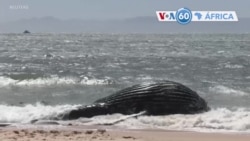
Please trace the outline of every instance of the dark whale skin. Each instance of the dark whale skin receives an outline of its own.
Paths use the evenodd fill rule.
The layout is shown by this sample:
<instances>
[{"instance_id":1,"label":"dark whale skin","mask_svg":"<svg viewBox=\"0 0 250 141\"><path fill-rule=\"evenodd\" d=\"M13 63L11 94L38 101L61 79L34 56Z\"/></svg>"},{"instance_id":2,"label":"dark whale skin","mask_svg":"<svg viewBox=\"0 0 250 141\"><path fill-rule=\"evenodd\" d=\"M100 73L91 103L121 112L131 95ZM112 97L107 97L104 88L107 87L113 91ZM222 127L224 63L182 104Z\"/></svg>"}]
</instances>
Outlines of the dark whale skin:
<instances>
[{"instance_id":1,"label":"dark whale skin","mask_svg":"<svg viewBox=\"0 0 250 141\"><path fill-rule=\"evenodd\" d=\"M141 84L126 88L106 97L103 98L96 101L91 105L83 106L75 110L70 111L64 118L69 119L76 119L82 117L92 117L97 115L101 115L117 113L125 114L126 115L138 113L144 111L146 112L146 115L158 115L181 114L194 114L208 111L209 109L206 101L202 98L194 91L187 87L179 83L171 81L164 81L162 82L153 83L147 84Z\"/></svg>"}]
</instances>

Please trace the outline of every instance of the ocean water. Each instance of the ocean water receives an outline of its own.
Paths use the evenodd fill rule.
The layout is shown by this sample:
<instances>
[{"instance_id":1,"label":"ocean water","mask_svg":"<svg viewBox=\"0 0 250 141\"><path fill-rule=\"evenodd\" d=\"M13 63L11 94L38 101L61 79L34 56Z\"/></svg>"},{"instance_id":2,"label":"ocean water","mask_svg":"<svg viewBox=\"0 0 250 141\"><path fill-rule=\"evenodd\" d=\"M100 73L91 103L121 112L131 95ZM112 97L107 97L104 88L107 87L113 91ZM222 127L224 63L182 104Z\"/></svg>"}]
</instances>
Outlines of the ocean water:
<instances>
[{"instance_id":1,"label":"ocean water","mask_svg":"<svg viewBox=\"0 0 250 141\"><path fill-rule=\"evenodd\" d=\"M232 132L250 132L250 34L96 34L50 34L0 34L0 123L27 124L36 119L41 120L46 120L57 116L80 105L89 104L100 98L132 85L137 84L162 80L172 80L183 84L198 92L208 103L211 108L211 111L204 113L192 115L184 115L180 114L164 116L139 116L138 118L127 118L130 116L118 114L101 116L97 116L89 119L83 118L73 121L76 124L100 124L111 123L120 119L128 119L115 125L122 128L143 129L191 130L209 132L213 131ZM58 121L63 123L66 121Z\"/></svg>"}]
</instances>

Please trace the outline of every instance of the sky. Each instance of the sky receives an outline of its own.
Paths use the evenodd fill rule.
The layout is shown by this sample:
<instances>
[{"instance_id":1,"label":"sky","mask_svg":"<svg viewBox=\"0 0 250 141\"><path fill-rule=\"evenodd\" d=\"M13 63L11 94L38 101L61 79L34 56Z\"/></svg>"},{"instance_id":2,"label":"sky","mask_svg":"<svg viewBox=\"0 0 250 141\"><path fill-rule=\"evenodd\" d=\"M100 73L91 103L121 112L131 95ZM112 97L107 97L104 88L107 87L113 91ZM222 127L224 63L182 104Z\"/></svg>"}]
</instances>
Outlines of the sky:
<instances>
[{"instance_id":1,"label":"sky","mask_svg":"<svg viewBox=\"0 0 250 141\"><path fill-rule=\"evenodd\" d=\"M160 10L176 10L183 7L187 7L192 10L221 10L236 11L239 18L240 17L250 17L250 1L246 0L0 0L0 22L7 22L22 19L37 18L49 16L65 20L68 19L85 19L100 20L119 19L123 19L135 17L148 16L155 16L155 11ZM27 7L22 9L20 6ZM18 8L12 8L16 6ZM14 6L11 8L9 7Z\"/></svg>"}]
</instances>

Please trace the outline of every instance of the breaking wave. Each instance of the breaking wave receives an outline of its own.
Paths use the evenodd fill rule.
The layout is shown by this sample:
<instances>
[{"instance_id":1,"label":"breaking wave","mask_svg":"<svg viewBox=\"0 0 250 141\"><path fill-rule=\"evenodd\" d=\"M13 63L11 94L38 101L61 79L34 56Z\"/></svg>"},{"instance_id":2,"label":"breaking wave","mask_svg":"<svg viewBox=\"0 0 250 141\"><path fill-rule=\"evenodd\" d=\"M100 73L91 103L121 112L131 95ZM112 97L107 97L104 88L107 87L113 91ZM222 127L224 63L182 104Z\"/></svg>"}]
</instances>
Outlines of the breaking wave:
<instances>
[{"instance_id":1,"label":"breaking wave","mask_svg":"<svg viewBox=\"0 0 250 141\"><path fill-rule=\"evenodd\" d=\"M214 87L210 87L210 88L209 90L214 93L219 94L229 95L234 96L244 96L249 95L248 93L240 90L238 90L224 86L220 85Z\"/></svg>"},{"instance_id":2,"label":"breaking wave","mask_svg":"<svg viewBox=\"0 0 250 141\"><path fill-rule=\"evenodd\" d=\"M76 124L83 125L82 121L87 120L89 121L83 124L92 125L103 124L115 122L121 119L126 119L120 122L115 125L123 128L136 129L154 129L177 130L193 131L206 132L250 132L250 125L249 121L250 117L250 109L239 107L230 109L228 108L220 108L212 109L211 111L199 114L187 115L180 114L161 116L140 116L136 118L132 118L128 115L116 114L110 115L96 116L88 119L86 118L81 118L77 120L71 121ZM70 110L75 109L78 105L58 105L54 106L44 105L40 103L33 104L35 105L29 104L22 106L0 105L0 112L1 110L0 119L0 123L29 123L33 120L44 120L49 119L60 116L62 114ZM58 121L62 123L64 121Z\"/></svg>"},{"instance_id":3,"label":"breaking wave","mask_svg":"<svg viewBox=\"0 0 250 141\"><path fill-rule=\"evenodd\" d=\"M191 131L206 132L250 132L250 125L249 121L250 117L250 109L242 108L229 109L227 108L217 108L205 113L189 115L178 114L174 115L162 116L141 116L137 118L130 118L118 124L120 126L128 128L138 129L143 129L147 128L152 129L179 130ZM95 120L92 120L96 123L107 123L105 122L111 123L115 121L115 120L111 118L112 116L117 119L122 118L122 115L113 115L110 117L104 116L94 117Z\"/></svg>"},{"instance_id":4,"label":"breaking wave","mask_svg":"<svg viewBox=\"0 0 250 141\"><path fill-rule=\"evenodd\" d=\"M1 76L0 79L0 87L13 86L42 86L59 85L72 85L76 84L85 85L105 85L112 84L113 82L113 81L107 78L108 79L91 79L87 77L85 77L82 79L70 77L62 77L64 78L57 77L45 78L27 79L21 80L17 80L7 77Z\"/></svg>"}]
</instances>

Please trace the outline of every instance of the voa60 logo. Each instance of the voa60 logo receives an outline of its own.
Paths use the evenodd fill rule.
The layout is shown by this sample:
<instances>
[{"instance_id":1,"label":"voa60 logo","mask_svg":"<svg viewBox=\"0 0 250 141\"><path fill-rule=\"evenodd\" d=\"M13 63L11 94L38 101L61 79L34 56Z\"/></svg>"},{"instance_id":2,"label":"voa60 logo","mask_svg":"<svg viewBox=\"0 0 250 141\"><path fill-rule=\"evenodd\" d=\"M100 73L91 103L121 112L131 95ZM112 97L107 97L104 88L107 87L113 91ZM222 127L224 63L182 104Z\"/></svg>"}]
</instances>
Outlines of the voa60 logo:
<instances>
[{"instance_id":1,"label":"voa60 logo","mask_svg":"<svg viewBox=\"0 0 250 141\"><path fill-rule=\"evenodd\" d=\"M191 11L190 9L186 8L181 8L176 11L156 11L156 14L159 21L164 22L170 22L174 21L179 23L180 24L185 25L191 22L192 21L196 21L194 22L201 21L205 22L207 21L211 22L220 21L238 21L238 19L235 11Z\"/></svg>"},{"instance_id":2,"label":"voa60 logo","mask_svg":"<svg viewBox=\"0 0 250 141\"><path fill-rule=\"evenodd\" d=\"M183 8L179 9L176 13L176 21L181 24L187 24L191 22L192 20L192 14L191 10L190 10L187 8Z\"/></svg>"},{"instance_id":3,"label":"voa60 logo","mask_svg":"<svg viewBox=\"0 0 250 141\"><path fill-rule=\"evenodd\" d=\"M161 21L176 21L175 16L175 11L156 11L157 17L158 15L158 20Z\"/></svg>"},{"instance_id":4,"label":"voa60 logo","mask_svg":"<svg viewBox=\"0 0 250 141\"><path fill-rule=\"evenodd\" d=\"M161 21L176 21L181 24L187 24L191 22L192 18L192 14L191 10L190 10L187 8L181 8L177 11L156 11L157 17L158 15L158 20Z\"/></svg>"}]
</instances>

